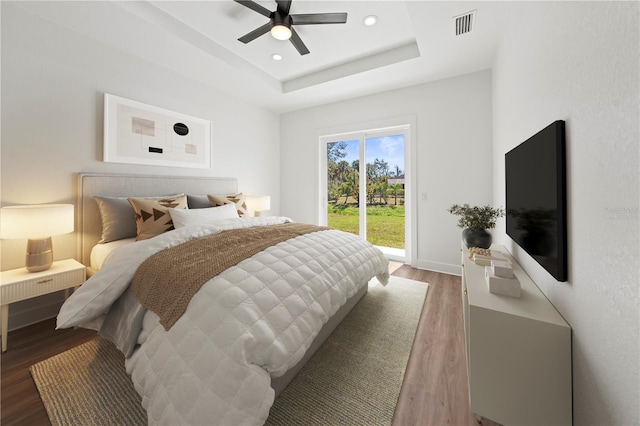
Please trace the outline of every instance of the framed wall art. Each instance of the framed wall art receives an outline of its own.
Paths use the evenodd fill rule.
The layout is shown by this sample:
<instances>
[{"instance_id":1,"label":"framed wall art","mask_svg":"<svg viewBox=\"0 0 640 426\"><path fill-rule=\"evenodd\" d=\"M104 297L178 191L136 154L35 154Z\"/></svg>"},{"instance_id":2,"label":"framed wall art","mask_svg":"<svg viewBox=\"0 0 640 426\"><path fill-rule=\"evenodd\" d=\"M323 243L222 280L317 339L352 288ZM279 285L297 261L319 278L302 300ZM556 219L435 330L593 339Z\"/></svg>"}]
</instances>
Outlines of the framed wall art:
<instances>
[{"instance_id":1,"label":"framed wall art","mask_svg":"<svg viewBox=\"0 0 640 426\"><path fill-rule=\"evenodd\" d=\"M211 168L211 122L209 121L105 93L104 98L104 162L198 168Z\"/></svg>"}]
</instances>

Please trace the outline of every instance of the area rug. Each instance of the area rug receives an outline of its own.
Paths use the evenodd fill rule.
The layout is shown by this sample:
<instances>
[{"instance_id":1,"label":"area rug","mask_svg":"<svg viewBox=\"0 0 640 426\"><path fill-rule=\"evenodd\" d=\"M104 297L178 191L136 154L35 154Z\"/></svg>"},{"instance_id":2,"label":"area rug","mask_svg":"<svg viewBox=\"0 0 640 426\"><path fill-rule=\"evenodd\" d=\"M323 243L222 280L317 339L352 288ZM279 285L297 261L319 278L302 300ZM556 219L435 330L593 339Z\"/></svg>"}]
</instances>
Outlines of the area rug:
<instances>
[{"instance_id":1,"label":"area rug","mask_svg":"<svg viewBox=\"0 0 640 426\"><path fill-rule=\"evenodd\" d=\"M371 284L368 292L330 336L290 384L276 399L266 425L390 425L392 420L427 289L426 283L391 276L390 284L385 287ZM30 370L50 419L53 425L147 425L146 414L124 368L124 357L112 344L102 338L98 338L32 366Z\"/></svg>"},{"instance_id":2,"label":"area rug","mask_svg":"<svg viewBox=\"0 0 640 426\"><path fill-rule=\"evenodd\" d=\"M97 338L84 344L45 360L30 367L31 373L52 425L56 426L69 425L147 425L146 411L141 407L141 398L135 390L124 366L124 355L110 342L102 338Z\"/></svg>"}]
</instances>

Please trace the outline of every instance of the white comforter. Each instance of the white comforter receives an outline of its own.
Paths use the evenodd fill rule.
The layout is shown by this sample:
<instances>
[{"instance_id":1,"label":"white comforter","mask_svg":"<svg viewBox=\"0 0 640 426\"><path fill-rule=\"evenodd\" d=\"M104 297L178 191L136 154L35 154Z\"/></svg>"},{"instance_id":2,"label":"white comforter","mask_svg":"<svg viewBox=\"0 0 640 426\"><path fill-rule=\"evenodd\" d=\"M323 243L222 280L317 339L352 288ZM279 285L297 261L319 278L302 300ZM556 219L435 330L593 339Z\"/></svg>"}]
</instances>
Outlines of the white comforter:
<instances>
[{"instance_id":1,"label":"white comforter","mask_svg":"<svg viewBox=\"0 0 640 426\"><path fill-rule=\"evenodd\" d=\"M388 262L379 250L354 235L332 230L303 235L278 244L228 269L205 284L193 298L183 316L167 332L159 323L158 318L151 310L145 314L138 347L126 362L126 367L147 411L150 424L181 424L259 425L265 422L274 399L271 377L279 377L299 361L325 322L362 286L375 276L385 285L388 279ZM106 265L66 301L58 316L58 329L99 321L113 303L128 287L138 266L148 257L165 248L231 228L286 223L287 219L279 216L223 220L196 227L186 227L119 249Z\"/></svg>"}]
</instances>

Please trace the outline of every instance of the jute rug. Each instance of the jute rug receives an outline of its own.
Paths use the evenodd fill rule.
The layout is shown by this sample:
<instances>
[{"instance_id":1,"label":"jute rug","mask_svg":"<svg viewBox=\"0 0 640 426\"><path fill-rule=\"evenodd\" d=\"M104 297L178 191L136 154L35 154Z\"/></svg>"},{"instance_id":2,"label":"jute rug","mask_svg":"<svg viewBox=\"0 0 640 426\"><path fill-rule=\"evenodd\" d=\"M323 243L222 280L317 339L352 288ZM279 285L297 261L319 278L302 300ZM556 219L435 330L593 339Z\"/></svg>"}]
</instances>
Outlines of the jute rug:
<instances>
[{"instance_id":1,"label":"jute rug","mask_svg":"<svg viewBox=\"0 0 640 426\"><path fill-rule=\"evenodd\" d=\"M266 425L389 425L392 420L427 289L427 284L393 276L388 286L370 286L369 291L331 335L290 384L275 401ZM99 338L31 366L31 372L50 419L53 425L147 425L146 414L124 368L124 357L112 344Z\"/></svg>"}]
</instances>

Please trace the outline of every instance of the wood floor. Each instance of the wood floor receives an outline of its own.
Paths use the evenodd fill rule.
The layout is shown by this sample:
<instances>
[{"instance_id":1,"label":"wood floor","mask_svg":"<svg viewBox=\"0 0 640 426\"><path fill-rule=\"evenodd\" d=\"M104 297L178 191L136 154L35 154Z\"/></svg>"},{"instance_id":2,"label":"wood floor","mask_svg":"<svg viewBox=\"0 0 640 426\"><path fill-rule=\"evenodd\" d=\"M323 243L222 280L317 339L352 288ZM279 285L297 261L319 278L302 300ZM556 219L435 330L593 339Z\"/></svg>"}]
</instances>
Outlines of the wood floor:
<instances>
[{"instance_id":1,"label":"wood floor","mask_svg":"<svg viewBox=\"0 0 640 426\"><path fill-rule=\"evenodd\" d=\"M461 277L412 268L405 265L396 270L392 275L430 283L428 290L398 402L392 426L455 425L483 425L492 426L498 424L486 419L478 419L471 411L469 406L461 290Z\"/></svg>"},{"instance_id":2,"label":"wood floor","mask_svg":"<svg viewBox=\"0 0 640 426\"><path fill-rule=\"evenodd\" d=\"M430 283L428 291L392 426L478 425L478 421L469 408L460 287L459 277L411 268L405 265L395 270L393 275ZM85 342L95 337L95 332L82 329L54 331L55 321L51 319L10 333L8 351L1 356L1 395L0 404L2 425L49 425L49 421L28 369L33 364ZM481 424L494 425L490 421L483 419Z\"/></svg>"}]
</instances>

